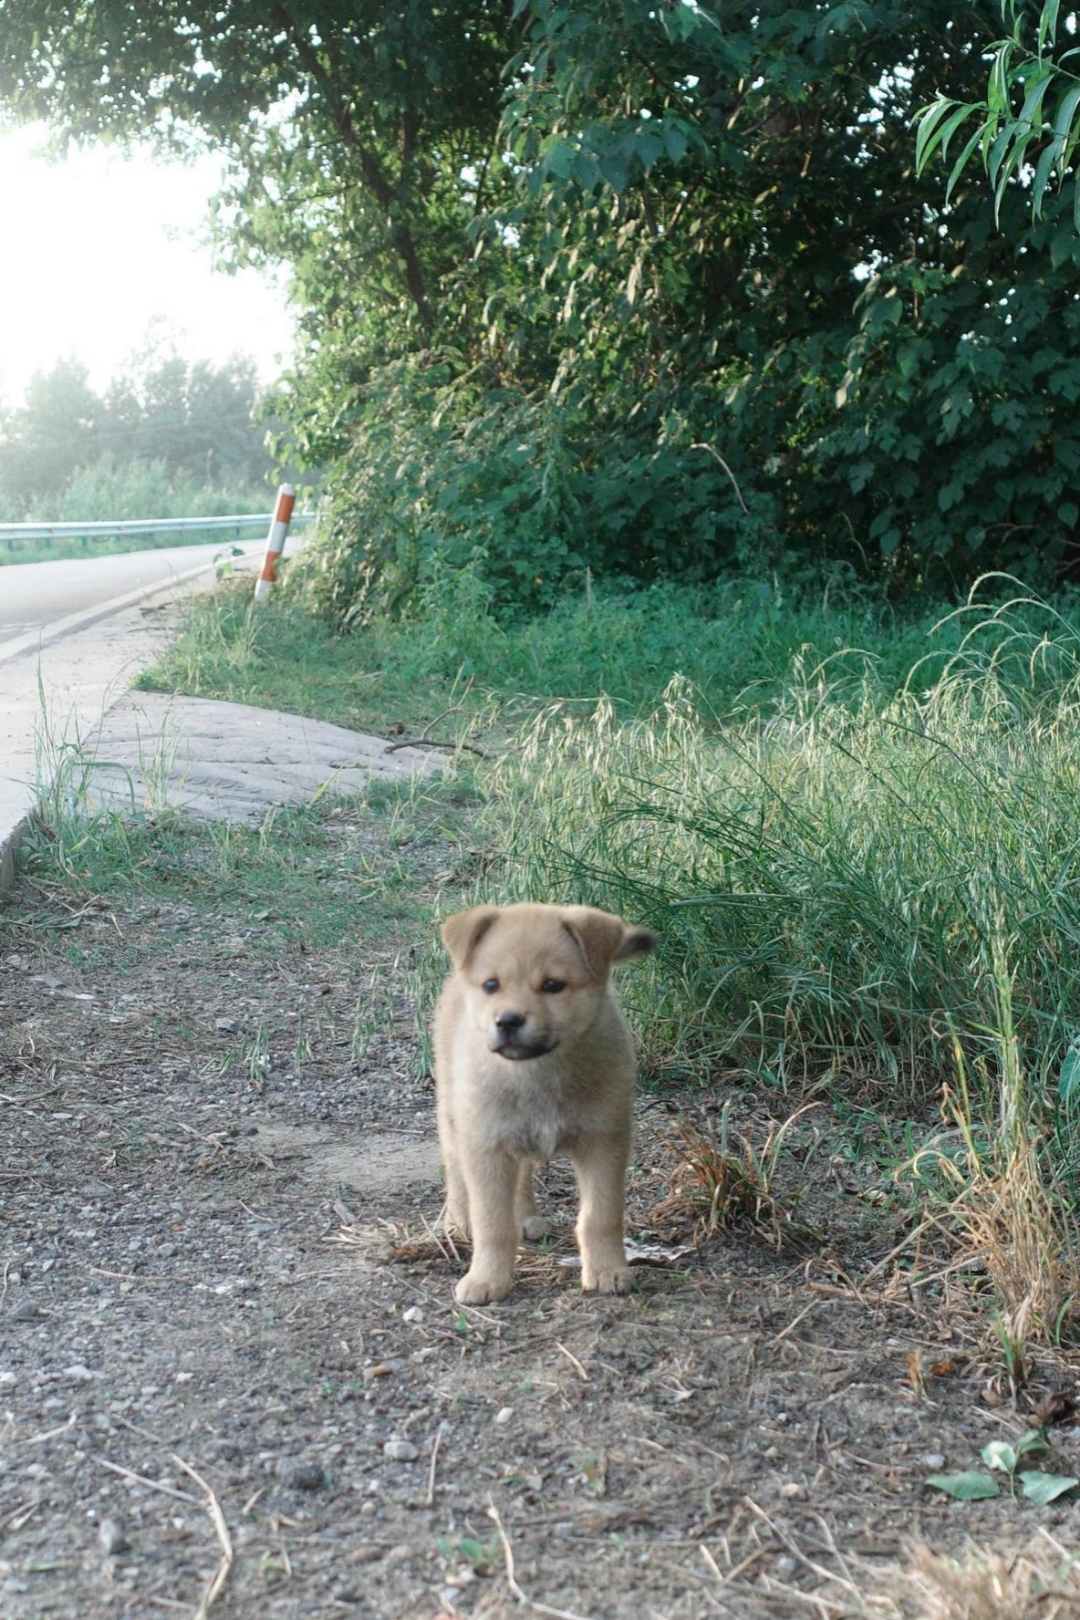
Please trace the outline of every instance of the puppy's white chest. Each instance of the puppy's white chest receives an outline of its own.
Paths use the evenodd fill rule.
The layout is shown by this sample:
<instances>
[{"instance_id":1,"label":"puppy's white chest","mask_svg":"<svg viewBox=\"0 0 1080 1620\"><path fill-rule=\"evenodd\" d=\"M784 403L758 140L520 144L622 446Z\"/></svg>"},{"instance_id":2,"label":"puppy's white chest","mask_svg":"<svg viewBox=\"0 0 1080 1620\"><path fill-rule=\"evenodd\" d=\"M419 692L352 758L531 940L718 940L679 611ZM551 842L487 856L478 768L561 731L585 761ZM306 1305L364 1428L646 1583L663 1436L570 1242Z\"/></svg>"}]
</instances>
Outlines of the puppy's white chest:
<instances>
[{"instance_id":1,"label":"puppy's white chest","mask_svg":"<svg viewBox=\"0 0 1080 1620\"><path fill-rule=\"evenodd\" d=\"M554 1157L559 1147L562 1134L561 1123L553 1119L533 1120L520 1132L516 1151L524 1156L546 1162Z\"/></svg>"},{"instance_id":2,"label":"puppy's white chest","mask_svg":"<svg viewBox=\"0 0 1080 1620\"><path fill-rule=\"evenodd\" d=\"M547 1161L554 1157L567 1134L561 1097L553 1093L550 1084L528 1080L519 1081L516 1076L512 1083L490 1098L484 1121L484 1132L493 1146L518 1156Z\"/></svg>"}]
</instances>

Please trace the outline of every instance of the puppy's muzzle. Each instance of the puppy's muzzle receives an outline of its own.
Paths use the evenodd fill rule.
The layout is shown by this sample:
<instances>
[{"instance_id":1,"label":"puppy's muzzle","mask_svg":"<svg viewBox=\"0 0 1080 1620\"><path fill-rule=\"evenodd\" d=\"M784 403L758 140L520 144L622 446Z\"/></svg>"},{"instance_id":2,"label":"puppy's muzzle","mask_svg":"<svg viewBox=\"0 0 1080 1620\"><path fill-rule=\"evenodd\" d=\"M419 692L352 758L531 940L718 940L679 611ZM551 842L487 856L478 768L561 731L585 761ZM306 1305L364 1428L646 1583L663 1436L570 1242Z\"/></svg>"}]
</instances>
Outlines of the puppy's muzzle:
<instances>
[{"instance_id":1,"label":"puppy's muzzle","mask_svg":"<svg viewBox=\"0 0 1080 1620\"><path fill-rule=\"evenodd\" d=\"M489 1041L489 1050L509 1060L521 1061L540 1056L551 1050L556 1043L555 1038L549 1035L538 1036L524 1034L527 1016L517 1011L505 1010L496 1017Z\"/></svg>"}]
</instances>

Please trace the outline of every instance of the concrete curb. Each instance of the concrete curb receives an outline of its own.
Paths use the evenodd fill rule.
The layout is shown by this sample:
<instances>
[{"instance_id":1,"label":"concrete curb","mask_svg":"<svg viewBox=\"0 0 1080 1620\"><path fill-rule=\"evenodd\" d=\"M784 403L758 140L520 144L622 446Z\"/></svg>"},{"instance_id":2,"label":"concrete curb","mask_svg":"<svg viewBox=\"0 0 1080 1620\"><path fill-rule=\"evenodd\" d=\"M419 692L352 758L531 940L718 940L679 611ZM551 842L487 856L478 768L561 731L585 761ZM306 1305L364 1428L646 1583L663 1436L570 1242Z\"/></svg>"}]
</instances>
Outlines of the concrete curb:
<instances>
[{"instance_id":1,"label":"concrete curb","mask_svg":"<svg viewBox=\"0 0 1080 1620\"><path fill-rule=\"evenodd\" d=\"M143 602L147 602L212 570L218 564L210 561L176 574L157 584L143 586L42 626L37 630L12 639L0 646L0 665L37 650L47 644L86 628L100 620ZM30 825L36 804L36 789L27 787L26 812L9 825L0 827L0 893L10 890L15 880L18 848ZM237 560L238 564L259 562L258 552Z\"/></svg>"}]
</instances>

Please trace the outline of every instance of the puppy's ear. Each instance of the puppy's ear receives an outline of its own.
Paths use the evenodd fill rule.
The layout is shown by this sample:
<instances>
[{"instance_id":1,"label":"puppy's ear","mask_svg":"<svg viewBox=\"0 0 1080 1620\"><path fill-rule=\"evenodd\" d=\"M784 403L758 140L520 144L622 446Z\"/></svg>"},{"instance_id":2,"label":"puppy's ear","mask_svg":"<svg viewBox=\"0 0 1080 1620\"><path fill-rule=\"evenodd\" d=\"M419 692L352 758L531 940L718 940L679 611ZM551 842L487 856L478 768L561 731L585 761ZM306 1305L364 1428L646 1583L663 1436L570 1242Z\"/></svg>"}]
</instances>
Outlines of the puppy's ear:
<instances>
[{"instance_id":1,"label":"puppy's ear","mask_svg":"<svg viewBox=\"0 0 1080 1620\"><path fill-rule=\"evenodd\" d=\"M497 919L498 907L480 906L452 915L443 922L440 930L443 941L456 969L464 968L482 938Z\"/></svg>"},{"instance_id":2,"label":"puppy's ear","mask_svg":"<svg viewBox=\"0 0 1080 1620\"><path fill-rule=\"evenodd\" d=\"M612 964L647 952L654 945L656 936L647 929L629 927L616 915L589 907L567 907L564 913L563 925L574 939L591 973L598 978L605 977Z\"/></svg>"},{"instance_id":3,"label":"puppy's ear","mask_svg":"<svg viewBox=\"0 0 1080 1620\"><path fill-rule=\"evenodd\" d=\"M657 944L657 935L650 929L624 924L624 937L612 961L621 962L649 953Z\"/></svg>"}]
</instances>

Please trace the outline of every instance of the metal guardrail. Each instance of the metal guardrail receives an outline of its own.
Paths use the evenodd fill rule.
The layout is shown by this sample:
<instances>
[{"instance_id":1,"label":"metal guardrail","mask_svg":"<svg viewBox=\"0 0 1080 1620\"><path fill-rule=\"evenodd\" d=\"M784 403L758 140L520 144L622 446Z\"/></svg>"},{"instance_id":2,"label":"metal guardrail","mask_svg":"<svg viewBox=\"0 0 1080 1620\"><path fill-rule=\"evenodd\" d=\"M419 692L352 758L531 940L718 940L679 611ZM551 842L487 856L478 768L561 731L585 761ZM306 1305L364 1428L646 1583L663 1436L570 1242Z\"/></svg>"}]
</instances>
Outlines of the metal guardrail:
<instances>
[{"instance_id":1,"label":"metal guardrail","mask_svg":"<svg viewBox=\"0 0 1080 1620\"><path fill-rule=\"evenodd\" d=\"M229 515L209 518L188 518L78 522L0 524L0 541L13 550L19 541L34 541L48 545L59 539L82 539L84 544L93 539L109 539L125 535L176 534L211 531L231 531L238 535L244 530L266 530L273 513ZM293 524L311 522L315 513L293 513L291 520Z\"/></svg>"}]
</instances>

